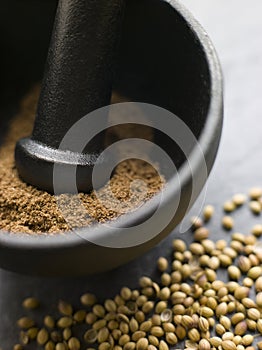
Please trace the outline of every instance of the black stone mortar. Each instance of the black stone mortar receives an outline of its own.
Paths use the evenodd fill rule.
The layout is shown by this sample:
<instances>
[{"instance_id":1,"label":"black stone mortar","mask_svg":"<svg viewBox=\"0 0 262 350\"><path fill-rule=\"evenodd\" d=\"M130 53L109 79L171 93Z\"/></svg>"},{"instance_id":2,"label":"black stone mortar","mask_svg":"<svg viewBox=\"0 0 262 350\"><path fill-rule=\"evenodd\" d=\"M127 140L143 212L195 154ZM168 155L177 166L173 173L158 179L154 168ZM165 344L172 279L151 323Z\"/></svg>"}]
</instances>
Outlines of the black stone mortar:
<instances>
[{"instance_id":1,"label":"black stone mortar","mask_svg":"<svg viewBox=\"0 0 262 350\"><path fill-rule=\"evenodd\" d=\"M205 32L184 7L175 1L147 0L127 0L122 29L122 34L116 75L113 84L114 89L129 100L149 103L165 108L180 117L190 128L199 142L203 152L209 173L215 160L221 134L223 113L222 78L220 66L213 46ZM50 275L84 275L114 268L131 260L149 250L164 238L183 218L188 208L192 190L192 177L199 178L203 165L193 147L189 157L192 165L191 174L179 150L165 134L155 131L155 142L167 152L179 170L181 193L179 205L171 222L167 223L164 215L178 200L180 189L175 175L167 178L168 191L164 192L158 215L154 217L155 223L163 221L164 229L156 236L142 244L127 248L108 248L88 242L88 236L95 233L101 237L107 237L115 233L103 227L83 228L80 235L70 232L64 235L45 236L47 235L31 236L1 232L0 239L0 266L6 269L29 274ZM22 3L9 0L1 4L2 9L0 17L3 35L1 41L3 52L0 58L1 79L0 110L1 115L0 142L6 130L7 123L14 113L20 98L32 83L41 79L54 17L56 5L55 1L26 1ZM123 227L132 227L150 217L155 211L159 199L157 195L140 209L118 220ZM193 196L194 201L205 183L201 183L198 190ZM148 226L148 232L154 229L154 220Z\"/></svg>"}]
</instances>

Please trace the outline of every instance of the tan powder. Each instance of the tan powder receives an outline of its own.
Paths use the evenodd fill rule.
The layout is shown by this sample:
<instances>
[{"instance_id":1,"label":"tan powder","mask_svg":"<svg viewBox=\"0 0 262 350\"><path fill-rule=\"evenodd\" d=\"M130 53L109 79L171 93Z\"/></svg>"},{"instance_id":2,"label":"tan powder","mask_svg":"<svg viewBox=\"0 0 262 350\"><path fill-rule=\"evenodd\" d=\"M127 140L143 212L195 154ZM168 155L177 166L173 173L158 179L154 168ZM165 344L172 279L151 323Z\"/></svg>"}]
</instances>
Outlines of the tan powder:
<instances>
[{"instance_id":1,"label":"tan powder","mask_svg":"<svg viewBox=\"0 0 262 350\"><path fill-rule=\"evenodd\" d=\"M39 92L39 87L35 87L21 102L20 110L11 123L4 143L0 149L0 229L11 232L38 233L55 233L68 230L73 227L86 226L96 222L104 222L118 217L124 213L139 207L143 203L157 193L163 186L164 180L150 164L141 160L133 159L120 163L117 167L111 181L100 190L98 199L95 193L74 195L61 195L57 198L49 193L37 189L23 182L18 176L14 161L14 149L17 139L31 135ZM57 204L57 199L63 206L63 215ZM78 199L80 199L85 210L81 210ZM141 197L146 185L146 195ZM133 182L132 192L130 196L130 186ZM143 180L143 185L139 182L133 180Z\"/></svg>"}]
</instances>

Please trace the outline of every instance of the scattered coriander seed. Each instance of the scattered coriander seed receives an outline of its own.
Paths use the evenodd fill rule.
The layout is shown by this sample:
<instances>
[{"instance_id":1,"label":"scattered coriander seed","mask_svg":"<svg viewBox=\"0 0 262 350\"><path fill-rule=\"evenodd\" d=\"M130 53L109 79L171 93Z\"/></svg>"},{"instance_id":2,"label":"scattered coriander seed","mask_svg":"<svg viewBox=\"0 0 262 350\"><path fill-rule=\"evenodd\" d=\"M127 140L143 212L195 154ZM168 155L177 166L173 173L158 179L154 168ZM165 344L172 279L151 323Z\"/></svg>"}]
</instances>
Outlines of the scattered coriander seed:
<instances>
[{"instance_id":1,"label":"scattered coriander seed","mask_svg":"<svg viewBox=\"0 0 262 350\"><path fill-rule=\"evenodd\" d=\"M148 339L146 338L141 338L137 341L136 345L136 349L139 350L146 350L148 346Z\"/></svg>"},{"instance_id":2,"label":"scattered coriander seed","mask_svg":"<svg viewBox=\"0 0 262 350\"><path fill-rule=\"evenodd\" d=\"M60 313L61 314L67 316L71 316L73 312L73 310L72 306L68 303L62 300L60 300L58 304L58 309Z\"/></svg>"},{"instance_id":3,"label":"scattered coriander seed","mask_svg":"<svg viewBox=\"0 0 262 350\"><path fill-rule=\"evenodd\" d=\"M67 345L61 342L60 342L56 344L55 350L67 350Z\"/></svg>"},{"instance_id":4,"label":"scattered coriander seed","mask_svg":"<svg viewBox=\"0 0 262 350\"><path fill-rule=\"evenodd\" d=\"M161 322L170 322L172 320L172 316L173 314L171 310L170 309L166 309L162 311L160 316Z\"/></svg>"},{"instance_id":5,"label":"scattered coriander seed","mask_svg":"<svg viewBox=\"0 0 262 350\"><path fill-rule=\"evenodd\" d=\"M40 329L37 335L37 339L36 337L37 342L39 345L43 345L48 341L49 337L49 335L46 329L45 328L41 328L43 329Z\"/></svg>"},{"instance_id":6,"label":"scattered coriander seed","mask_svg":"<svg viewBox=\"0 0 262 350\"><path fill-rule=\"evenodd\" d=\"M163 272L167 270L168 268L168 262L166 258L162 257L160 257L157 262L157 264L159 271Z\"/></svg>"},{"instance_id":7,"label":"scattered coriander seed","mask_svg":"<svg viewBox=\"0 0 262 350\"><path fill-rule=\"evenodd\" d=\"M234 342L230 340L226 340L221 342L223 343L221 344L223 349L226 350L237 350L236 346Z\"/></svg>"},{"instance_id":8,"label":"scattered coriander seed","mask_svg":"<svg viewBox=\"0 0 262 350\"><path fill-rule=\"evenodd\" d=\"M38 328L37 327L33 327L29 329L28 328L27 334L30 340L32 340L36 338L38 332Z\"/></svg>"},{"instance_id":9,"label":"scattered coriander seed","mask_svg":"<svg viewBox=\"0 0 262 350\"><path fill-rule=\"evenodd\" d=\"M203 217L206 222L208 222L213 216L215 211L214 206L210 205L206 205L203 210Z\"/></svg>"},{"instance_id":10,"label":"scattered coriander seed","mask_svg":"<svg viewBox=\"0 0 262 350\"><path fill-rule=\"evenodd\" d=\"M209 230L207 228L203 227L202 227L195 230L194 235L194 240L197 241L201 241L208 238L209 236Z\"/></svg>"},{"instance_id":11,"label":"scattered coriander seed","mask_svg":"<svg viewBox=\"0 0 262 350\"><path fill-rule=\"evenodd\" d=\"M161 340L159 346L159 350L169 350L169 348L167 344L164 340Z\"/></svg>"},{"instance_id":12,"label":"scattered coriander seed","mask_svg":"<svg viewBox=\"0 0 262 350\"><path fill-rule=\"evenodd\" d=\"M65 317L61 317L57 322L57 326L60 328L66 328L71 326L73 322L72 318L68 316L63 316Z\"/></svg>"},{"instance_id":13,"label":"scattered coriander seed","mask_svg":"<svg viewBox=\"0 0 262 350\"><path fill-rule=\"evenodd\" d=\"M22 306L26 309L37 309L35 308L39 307L39 303L38 299L37 299L33 297L31 297L24 299L24 300L22 304Z\"/></svg>"},{"instance_id":14,"label":"scattered coriander seed","mask_svg":"<svg viewBox=\"0 0 262 350\"><path fill-rule=\"evenodd\" d=\"M261 210L261 205L258 201L252 200L249 204L250 210L256 215L260 214Z\"/></svg>"},{"instance_id":15,"label":"scattered coriander seed","mask_svg":"<svg viewBox=\"0 0 262 350\"><path fill-rule=\"evenodd\" d=\"M85 293L87 294L83 294L80 299L81 303L86 306L92 306L96 303L96 299L95 295L94 295L90 293Z\"/></svg>"},{"instance_id":16,"label":"scattered coriander seed","mask_svg":"<svg viewBox=\"0 0 262 350\"><path fill-rule=\"evenodd\" d=\"M239 268L233 265L232 265L228 267L228 272L229 278L233 279L234 280L238 280L241 276L241 272Z\"/></svg>"},{"instance_id":17,"label":"scattered coriander seed","mask_svg":"<svg viewBox=\"0 0 262 350\"><path fill-rule=\"evenodd\" d=\"M247 329L247 325L246 321L242 321L238 323L237 323L234 330L235 335L241 335L241 336L245 334L246 334Z\"/></svg>"},{"instance_id":18,"label":"scattered coriander seed","mask_svg":"<svg viewBox=\"0 0 262 350\"><path fill-rule=\"evenodd\" d=\"M246 201L246 199L247 199L245 194L239 193L237 194L235 194L232 198L233 203L237 206L239 206L243 205Z\"/></svg>"},{"instance_id":19,"label":"scattered coriander seed","mask_svg":"<svg viewBox=\"0 0 262 350\"><path fill-rule=\"evenodd\" d=\"M73 316L74 321L78 322L76 323L80 323L84 322L84 321L86 317L86 311L84 310L79 310L75 312Z\"/></svg>"},{"instance_id":20,"label":"scattered coriander seed","mask_svg":"<svg viewBox=\"0 0 262 350\"><path fill-rule=\"evenodd\" d=\"M71 337L73 338L70 338L68 342L68 346L69 350L79 350L81 345L80 346L80 341L75 337Z\"/></svg>"},{"instance_id":21,"label":"scattered coriander seed","mask_svg":"<svg viewBox=\"0 0 262 350\"><path fill-rule=\"evenodd\" d=\"M71 338L72 334L72 332L70 328L65 328L63 331L63 338L66 342L67 341Z\"/></svg>"},{"instance_id":22,"label":"scattered coriander seed","mask_svg":"<svg viewBox=\"0 0 262 350\"><path fill-rule=\"evenodd\" d=\"M262 267L260 266L255 266L253 267L248 271L247 276L253 279L254 280L258 279L257 278L262 276Z\"/></svg>"},{"instance_id":23,"label":"scattered coriander seed","mask_svg":"<svg viewBox=\"0 0 262 350\"><path fill-rule=\"evenodd\" d=\"M84 337L85 342L90 343L95 343L97 339L97 335L98 335L97 331L93 329L90 329L85 332Z\"/></svg>"},{"instance_id":24,"label":"scattered coriander seed","mask_svg":"<svg viewBox=\"0 0 262 350\"><path fill-rule=\"evenodd\" d=\"M206 339L201 339L199 343L199 350L210 350L211 348L209 341Z\"/></svg>"},{"instance_id":25,"label":"scattered coriander seed","mask_svg":"<svg viewBox=\"0 0 262 350\"><path fill-rule=\"evenodd\" d=\"M55 350L55 345L53 341L51 340L49 340L45 345L45 350Z\"/></svg>"},{"instance_id":26,"label":"scattered coriander seed","mask_svg":"<svg viewBox=\"0 0 262 350\"><path fill-rule=\"evenodd\" d=\"M52 329L55 327L55 321L52 316L48 315L44 317L44 324L47 328Z\"/></svg>"},{"instance_id":27,"label":"scattered coriander seed","mask_svg":"<svg viewBox=\"0 0 262 350\"><path fill-rule=\"evenodd\" d=\"M224 216L222 220L222 224L223 228L227 230L231 230L233 228L234 224L233 218L229 216Z\"/></svg>"},{"instance_id":28,"label":"scattered coriander seed","mask_svg":"<svg viewBox=\"0 0 262 350\"><path fill-rule=\"evenodd\" d=\"M249 192L249 197L254 200L255 200L259 199L262 195L262 189L259 187L254 187L250 189Z\"/></svg>"},{"instance_id":29,"label":"scattered coriander seed","mask_svg":"<svg viewBox=\"0 0 262 350\"><path fill-rule=\"evenodd\" d=\"M236 206L234 202L232 201L226 201L223 206L224 211L230 213L228 212L233 212L236 208Z\"/></svg>"},{"instance_id":30,"label":"scattered coriander seed","mask_svg":"<svg viewBox=\"0 0 262 350\"><path fill-rule=\"evenodd\" d=\"M196 216L192 216L194 217L191 217L190 222L191 220L192 229L194 230L202 226L203 224L203 223L200 217Z\"/></svg>"},{"instance_id":31,"label":"scattered coriander seed","mask_svg":"<svg viewBox=\"0 0 262 350\"><path fill-rule=\"evenodd\" d=\"M21 318L17 321L17 323L18 327L22 329L26 329L30 328L34 326L34 322L31 318L27 317L23 317Z\"/></svg>"},{"instance_id":32,"label":"scattered coriander seed","mask_svg":"<svg viewBox=\"0 0 262 350\"><path fill-rule=\"evenodd\" d=\"M20 344L15 344L13 348L13 350L23 350L23 346Z\"/></svg>"}]
</instances>

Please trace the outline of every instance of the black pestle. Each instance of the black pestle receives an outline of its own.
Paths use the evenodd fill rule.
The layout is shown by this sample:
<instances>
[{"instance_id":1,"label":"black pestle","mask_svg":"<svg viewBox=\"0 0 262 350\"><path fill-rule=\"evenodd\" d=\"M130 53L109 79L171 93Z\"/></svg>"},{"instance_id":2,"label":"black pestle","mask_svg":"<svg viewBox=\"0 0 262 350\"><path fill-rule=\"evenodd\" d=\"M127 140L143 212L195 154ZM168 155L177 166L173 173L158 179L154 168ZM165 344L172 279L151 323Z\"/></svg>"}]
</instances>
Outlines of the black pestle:
<instances>
[{"instance_id":1,"label":"black pestle","mask_svg":"<svg viewBox=\"0 0 262 350\"><path fill-rule=\"evenodd\" d=\"M31 137L22 139L17 142L15 153L16 165L19 175L25 182L44 190L54 193L53 176L53 169L55 164L59 163L66 170L78 166L77 179L77 186L79 191L86 192L92 190L92 170L97 159L103 148L103 133L98 134L85 148L84 154L75 154L71 152L63 152L58 149L61 142L68 130L79 120L87 114L99 108L110 104L112 88L118 45L120 37L120 31L124 0L60 0L58 6L41 90L33 132ZM60 188L60 192L71 192L66 183Z\"/></svg>"}]
</instances>

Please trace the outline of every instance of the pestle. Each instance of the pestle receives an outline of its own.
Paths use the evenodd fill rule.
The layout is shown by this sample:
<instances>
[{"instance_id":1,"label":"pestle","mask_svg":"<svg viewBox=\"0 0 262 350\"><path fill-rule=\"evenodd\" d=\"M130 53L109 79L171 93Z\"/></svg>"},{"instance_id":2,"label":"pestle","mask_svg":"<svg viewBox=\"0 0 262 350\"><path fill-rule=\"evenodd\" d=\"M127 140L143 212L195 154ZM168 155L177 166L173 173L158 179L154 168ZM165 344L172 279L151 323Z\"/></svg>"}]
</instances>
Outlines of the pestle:
<instances>
[{"instance_id":1,"label":"pestle","mask_svg":"<svg viewBox=\"0 0 262 350\"><path fill-rule=\"evenodd\" d=\"M34 126L31 137L20 139L17 143L15 153L16 167L21 178L26 182L38 188L53 193L53 169L55 164L60 163L65 171L71 167L79 166L80 170L77 174L77 186L79 191L86 192L92 190L92 170L99 155L103 149L104 133L100 133L87 144L83 154L62 151L58 149L61 142L66 133L76 122L87 114L99 108L110 104L113 80L116 62L117 50L120 37L120 29L123 10L123 0L60 0L58 6L42 84ZM60 192L70 192L65 183Z\"/></svg>"}]
</instances>

